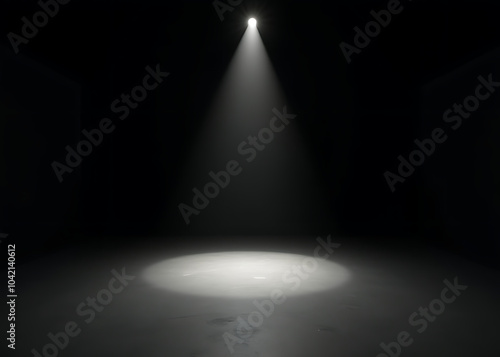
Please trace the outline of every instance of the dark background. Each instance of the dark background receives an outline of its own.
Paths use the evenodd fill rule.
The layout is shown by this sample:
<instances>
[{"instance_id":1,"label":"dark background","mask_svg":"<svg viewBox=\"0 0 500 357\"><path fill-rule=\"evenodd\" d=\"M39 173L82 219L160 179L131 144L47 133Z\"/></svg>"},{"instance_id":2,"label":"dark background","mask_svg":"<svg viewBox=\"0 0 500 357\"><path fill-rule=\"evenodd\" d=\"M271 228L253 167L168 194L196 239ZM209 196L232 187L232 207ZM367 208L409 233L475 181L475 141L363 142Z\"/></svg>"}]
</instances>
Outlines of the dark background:
<instances>
[{"instance_id":1,"label":"dark background","mask_svg":"<svg viewBox=\"0 0 500 357\"><path fill-rule=\"evenodd\" d=\"M428 138L433 128L443 127L442 112L474 92L479 74L500 79L500 42L496 1L403 1L404 12L393 17L391 24L348 64L339 48L341 40L353 44L354 26L363 27L371 19L370 10L386 9L387 1L244 1L221 22L210 1L73 1L61 7L58 15L15 55L6 35L10 32L20 33L22 16L31 17L39 8L35 1L3 1L0 16L1 31L0 52L0 150L0 230L16 240L27 257L76 243L95 247L104 242L122 244L140 239L182 240L191 234L177 209L176 190L180 180L179 171L186 160L200 126L251 15L258 17L260 34L293 111L307 119L297 122L319 175L329 207L318 220L317 232L294 232L285 224L272 231L257 227L252 232L233 230L230 235L278 235L291 242L298 235L332 234L344 237L363 237L376 243L408 245L408 249L419 249L428 244L453 250L493 265L499 255L499 152L500 116L497 92L455 132L448 129L449 139L403 184L392 194L382 174L388 170L396 173L399 155L407 156L414 148L413 140ZM51 162L64 160L66 145L77 145L81 130L96 128L101 118L111 115L109 103L141 82L147 65L158 65L171 74L124 122L118 122L116 130L60 185L52 170ZM227 233L223 217L208 234Z\"/></svg>"}]
</instances>

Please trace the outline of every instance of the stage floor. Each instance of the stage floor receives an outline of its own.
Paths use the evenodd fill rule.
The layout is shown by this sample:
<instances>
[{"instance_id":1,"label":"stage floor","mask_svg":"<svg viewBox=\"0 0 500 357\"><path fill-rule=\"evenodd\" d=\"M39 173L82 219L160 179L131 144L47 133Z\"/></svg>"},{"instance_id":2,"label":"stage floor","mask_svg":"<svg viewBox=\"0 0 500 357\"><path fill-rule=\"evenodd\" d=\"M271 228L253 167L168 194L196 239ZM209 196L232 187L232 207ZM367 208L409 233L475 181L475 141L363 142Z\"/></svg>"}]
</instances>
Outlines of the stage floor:
<instances>
[{"instance_id":1,"label":"stage floor","mask_svg":"<svg viewBox=\"0 0 500 357\"><path fill-rule=\"evenodd\" d=\"M254 245L251 254L242 253L246 249L205 249L198 244L176 249L156 243L128 249L106 249L98 252L74 250L59 252L17 267L18 299L16 309L16 355L33 356L113 356L153 357L178 356L198 357L245 356L329 357L386 356L500 356L500 344L497 339L500 316L500 275L498 270L490 269L448 253L415 246L413 250L382 248L376 245L354 243L345 237L326 258L313 257L326 254L329 248L314 241L293 249L259 249Z\"/></svg>"}]
</instances>

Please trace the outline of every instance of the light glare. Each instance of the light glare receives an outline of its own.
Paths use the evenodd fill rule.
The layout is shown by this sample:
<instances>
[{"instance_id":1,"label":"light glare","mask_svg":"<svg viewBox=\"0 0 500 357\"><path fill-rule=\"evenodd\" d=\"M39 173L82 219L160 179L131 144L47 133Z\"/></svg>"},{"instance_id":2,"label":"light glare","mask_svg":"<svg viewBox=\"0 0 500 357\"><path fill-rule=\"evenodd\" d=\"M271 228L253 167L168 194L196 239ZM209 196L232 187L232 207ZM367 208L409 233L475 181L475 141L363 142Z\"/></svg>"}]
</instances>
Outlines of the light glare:
<instances>
[{"instance_id":1,"label":"light glare","mask_svg":"<svg viewBox=\"0 0 500 357\"><path fill-rule=\"evenodd\" d=\"M252 27L256 27L257 22L255 18L250 18L248 21L249 26Z\"/></svg>"},{"instance_id":2,"label":"light glare","mask_svg":"<svg viewBox=\"0 0 500 357\"><path fill-rule=\"evenodd\" d=\"M338 264L322 259L293 254L272 252L241 252L228 252L208 253L184 256L166 260L155 264L145 270L144 277L147 281L157 287L168 290L191 295L236 298L263 297L268 296L275 289L280 289L288 296L314 293L329 290L338 286L348 280L349 274L347 270ZM299 268L302 272L295 270Z\"/></svg>"}]
</instances>

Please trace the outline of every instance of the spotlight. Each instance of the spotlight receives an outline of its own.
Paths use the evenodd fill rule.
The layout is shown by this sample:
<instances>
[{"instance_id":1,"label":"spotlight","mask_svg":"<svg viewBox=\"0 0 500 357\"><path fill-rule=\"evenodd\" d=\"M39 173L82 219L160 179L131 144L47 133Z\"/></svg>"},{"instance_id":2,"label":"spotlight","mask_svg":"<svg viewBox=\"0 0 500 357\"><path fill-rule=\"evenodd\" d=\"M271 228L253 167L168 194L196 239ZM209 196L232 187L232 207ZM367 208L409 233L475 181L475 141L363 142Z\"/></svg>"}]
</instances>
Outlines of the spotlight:
<instances>
[{"instance_id":1,"label":"spotlight","mask_svg":"<svg viewBox=\"0 0 500 357\"><path fill-rule=\"evenodd\" d=\"M238 298L265 297L275 289L285 290L287 296L305 295L329 290L340 286L351 278L348 270L340 265L326 259L287 253L270 252L238 251L233 252L229 251L197 254L168 259L157 263L147 268L143 273L146 281L159 288L183 294L212 297Z\"/></svg>"},{"instance_id":2,"label":"spotlight","mask_svg":"<svg viewBox=\"0 0 500 357\"><path fill-rule=\"evenodd\" d=\"M257 22L255 18L250 18L248 21L248 25L251 27L256 27Z\"/></svg>"}]
</instances>

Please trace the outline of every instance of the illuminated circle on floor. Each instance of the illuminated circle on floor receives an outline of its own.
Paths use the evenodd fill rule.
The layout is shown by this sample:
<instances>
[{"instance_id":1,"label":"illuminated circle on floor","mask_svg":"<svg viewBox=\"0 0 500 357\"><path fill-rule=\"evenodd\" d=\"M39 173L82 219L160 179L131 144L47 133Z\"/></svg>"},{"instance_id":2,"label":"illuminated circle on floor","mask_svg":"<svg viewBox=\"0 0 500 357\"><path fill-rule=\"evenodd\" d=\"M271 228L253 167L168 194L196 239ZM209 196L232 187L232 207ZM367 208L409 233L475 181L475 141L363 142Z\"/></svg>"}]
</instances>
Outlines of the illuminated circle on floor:
<instances>
[{"instance_id":1,"label":"illuminated circle on floor","mask_svg":"<svg viewBox=\"0 0 500 357\"><path fill-rule=\"evenodd\" d=\"M279 289L287 296L310 294L329 290L340 285L349 279L349 272L344 267L331 261L314 257L294 254L270 252L250 252L238 251L236 252L223 252L189 255L166 260L155 264L147 268L143 274L143 278L154 286L171 291L192 295L219 297L241 297L241 298L270 296L274 289Z\"/></svg>"}]
</instances>

